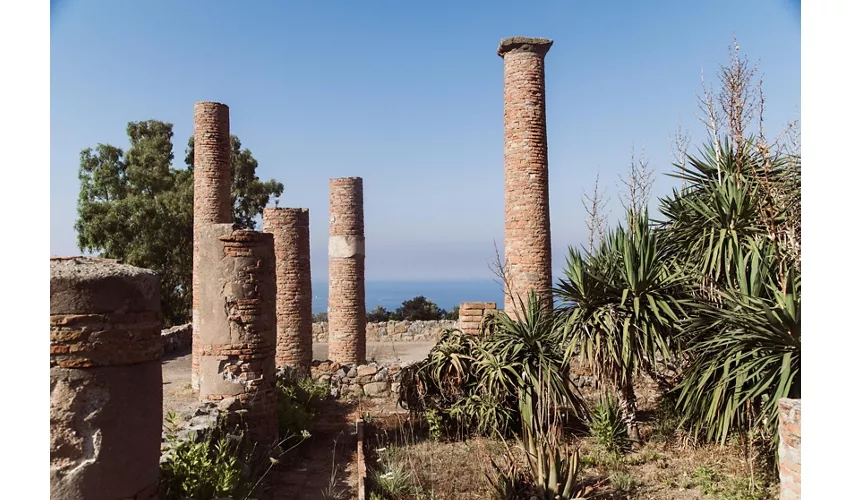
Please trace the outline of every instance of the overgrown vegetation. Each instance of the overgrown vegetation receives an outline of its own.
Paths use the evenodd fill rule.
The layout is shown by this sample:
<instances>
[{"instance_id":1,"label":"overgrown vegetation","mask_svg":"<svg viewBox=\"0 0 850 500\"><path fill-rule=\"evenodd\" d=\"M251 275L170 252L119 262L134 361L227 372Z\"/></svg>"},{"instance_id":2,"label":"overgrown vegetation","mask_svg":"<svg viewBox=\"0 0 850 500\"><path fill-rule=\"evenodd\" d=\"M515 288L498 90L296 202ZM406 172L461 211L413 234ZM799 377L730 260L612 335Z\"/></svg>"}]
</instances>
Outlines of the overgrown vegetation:
<instances>
[{"instance_id":1,"label":"overgrown vegetation","mask_svg":"<svg viewBox=\"0 0 850 500\"><path fill-rule=\"evenodd\" d=\"M161 464L160 492L165 500L182 500L188 498L199 500L210 500L225 497L241 500L250 498L252 493L262 490L262 481L273 467L280 462L280 457L306 439L300 436L290 436L283 439L269 450L262 450L249 444L245 439L246 429L243 424L226 425L221 418L215 428L208 430L201 435L193 434L182 440L179 435L174 413L167 416L164 430L168 449Z\"/></svg>"},{"instance_id":2,"label":"overgrown vegetation","mask_svg":"<svg viewBox=\"0 0 850 500\"><path fill-rule=\"evenodd\" d=\"M723 88L718 96L709 88L701 102L710 138L698 156L688 150L690 137L676 132L677 155L672 174L682 185L660 201L660 221L648 216L652 171L644 157L632 161L622 198L626 211L625 221L612 229L605 227L605 203L597 183L593 197L586 196L590 245L586 248L569 248L563 279L554 287L557 307L547 307L533 293L514 302L519 308L489 317L478 337L446 331L425 360L402 370L400 404L427 419L432 437L463 439L471 435L513 435L524 451L519 460L507 444L505 459L494 466L489 482L499 498L568 498L564 490L574 463L593 461L610 467L604 480L623 496L643 485L625 468L640 458L627 453L644 445L639 427L635 380L639 377L654 380L660 393L650 436L664 444L680 430L687 431L685 445L741 446L749 470L746 491L735 486L703 493L726 498L760 498L776 473L763 474L776 450L778 399L801 396L800 152L798 123L794 122L774 142L767 141L762 126L764 109L760 83L752 86L754 73L735 47L719 74ZM583 419L598 450L594 458L580 459L554 446L561 419L573 415ZM617 396L607 397L589 413L568 375L572 359ZM527 418L528 407L553 418L542 426Z\"/></svg>"},{"instance_id":3,"label":"overgrown vegetation","mask_svg":"<svg viewBox=\"0 0 850 500\"><path fill-rule=\"evenodd\" d=\"M314 381L310 376L301 375L293 371L285 371L279 375L275 385L278 409L278 432L281 437L296 436L303 436L308 437L313 428L313 422L322 402L328 399L330 395L330 387L327 383Z\"/></svg>"}]
</instances>

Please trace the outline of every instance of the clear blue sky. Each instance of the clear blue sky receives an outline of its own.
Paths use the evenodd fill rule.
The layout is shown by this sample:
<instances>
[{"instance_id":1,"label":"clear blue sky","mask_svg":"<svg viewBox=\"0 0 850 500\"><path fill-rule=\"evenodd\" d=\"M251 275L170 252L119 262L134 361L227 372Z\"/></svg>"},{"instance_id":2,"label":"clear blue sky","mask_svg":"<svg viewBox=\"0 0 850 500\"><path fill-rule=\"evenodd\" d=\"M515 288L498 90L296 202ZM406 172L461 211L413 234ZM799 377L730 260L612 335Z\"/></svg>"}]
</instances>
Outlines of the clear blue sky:
<instances>
[{"instance_id":1,"label":"clear blue sky","mask_svg":"<svg viewBox=\"0 0 850 500\"><path fill-rule=\"evenodd\" d=\"M580 193L591 188L597 168L611 198L612 219L619 217L618 175L626 173L632 145L643 149L658 174L670 172L670 137L679 122L691 133L694 147L707 137L695 114L701 69L712 81L734 35L752 63L759 59L767 102L767 133L774 136L793 118L800 104L800 2L776 1L533 2L469 1L256 2L194 1L95 2L51 0L50 254L78 254L74 229L80 149L106 142L127 149L126 122L157 118L174 124L175 165L181 167L196 100L214 100L231 106L231 129L258 160L260 178L274 177L286 185L280 205L310 208L313 274L316 280L327 277L328 178L360 175L364 180L368 278L400 280L488 278L494 240L501 248L503 236L503 61L495 54L499 39L511 36L548 37L555 41L545 61L554 267L560 270L568 245L580 245L587 239ZM666 194L677 181L658 175L654 194Z\"/></svg>"}]
</instances>

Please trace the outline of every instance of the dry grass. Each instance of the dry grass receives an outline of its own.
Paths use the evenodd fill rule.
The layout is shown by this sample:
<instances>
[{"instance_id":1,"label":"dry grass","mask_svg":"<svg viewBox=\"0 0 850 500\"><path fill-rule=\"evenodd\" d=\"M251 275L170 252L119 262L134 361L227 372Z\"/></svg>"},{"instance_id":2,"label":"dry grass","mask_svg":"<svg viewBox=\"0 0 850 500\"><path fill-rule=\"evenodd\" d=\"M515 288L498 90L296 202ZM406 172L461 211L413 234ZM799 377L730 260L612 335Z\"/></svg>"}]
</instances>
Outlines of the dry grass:
<instances>
[{"instance_id":1,"label":"dry grass","mask_svg":"<svg viewBox=\"0 0 850 500\"><path fill-rule=\"evenodd\" d=\"M758 478L752 492L743 447L734 443L723 447L715 445L694 446L662 418L663 414L656 411L658 393L652 380L644 379L637 382L638 405L642 415L641 432L643 442L624 455L618 456L596 449L590 436L574 436L569 445L580 449L582 464L581 482L585 484L600 484L596 499L680 499L759 500L777 498L778 492L776 482ZM439 441L428 438L426 425L410 418L405 414L383 415L371 417L370 466L375 472L384 472L387 464L409 476L408 486L392 496L386 494L381 498L418 499L490 499L490 488L485 474L492 472L491 459L504 464L504 444L498 439L478 437L452 441ZM603 392L598 387L582 390L590 403Z\"/></svg>"}]
</instances>

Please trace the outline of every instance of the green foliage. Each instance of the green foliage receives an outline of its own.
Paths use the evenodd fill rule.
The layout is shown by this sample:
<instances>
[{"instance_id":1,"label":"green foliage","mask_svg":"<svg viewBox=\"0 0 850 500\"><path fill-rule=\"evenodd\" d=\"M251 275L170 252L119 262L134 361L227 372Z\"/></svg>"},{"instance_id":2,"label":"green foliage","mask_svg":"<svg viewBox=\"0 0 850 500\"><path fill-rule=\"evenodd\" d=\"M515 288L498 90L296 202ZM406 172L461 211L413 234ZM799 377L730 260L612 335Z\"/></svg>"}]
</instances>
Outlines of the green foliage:
<instances>
[{"instance_id":1,"label":"green foliage","mask_svg":"<svg viewBox=\"0 0 850 500\"><path fill-rule=\"evenodd\" d=\"M404 302L394 313L392 319L398 321L405 320L409 321L424 320L439 320L445 315L445 310L441 309L434 303L423 296L418 296Z\"/></svg>"},{"instance_id":2,"label":"green foliage","mask_svg":"<svg viewBox=\"0 0 850 500\"><path fill-rule=\"evenodd\" d=\"M799 398L801 391L801 356L800 281L793 269L788 272L786 283L761 282L756 289L764 291L766 296L752 295L742 290L720 292L724 307L716 307L711 303L700 303L692 324L693 341L687 352L693 360L686 368L679 388L681 393L678 403L695 435L705 433L707 438L721 443L726 441L731 431L737 429L762 431L776 440L778 424L778 399L786 397Z\"/></svg>"},{"instance_id":3,"label":"green foliage","mask_svg":"<svg viewBox=\"0 0 850 500\"><path fill-rule=\"evenodd\" d=\"M560 411L554 405L553 394L548 386L542 386L542 392L535 395L530 387L521 394L519 402L522 432L518 437L524 457L524 462L519 461L506 443L506 467L501 467L492 460L493 473L487 473L487 479L491 486L491 493L494 498L535 498L543 500L570 499L585 498L591 491L590 487L578 488L578 481L580 466L579 451L568 452L563 449Z\"/></svg>"},{"instance_id":4,"label":"green foliage","mask_svg":"<svg viewBox=\"0 0 850 500\"><path fill-rule=\"evenodd\" d=\"M597 446L611 453L618 454L626 452L630 447L630 442L626 425L623 419L622 412L619 401L607 393L595 406L589 415L588 427L592 438Z\"/></svg>"},{"instance_id":5,"label":"green foliage","mask_svg":"<svg viewBox=\"0 0 850 500\"><path fill-rule=\"evenodd\" d=\"M313 314L313 322L316 323L324 322L328 322L328 313L326 312L321 312Z\"/></svg>"},{"instance_id":6,"label":"green foliage","mask_svg":"<svg viewBox=\"0 0 850 500\"><path fill-rule=\"evenodd\" d=\"M413 479L410 473L406 471L402 465L385 456L382 461L378 463L376 467L370 470L369 476L371 480L376 493L389 500L393 500L405 498L413 492L414 488L414 484Z\"/></svg>"},{"instance_id":7,"label":"green foliage","mask_svg":"<svg viewBox=\"0 0 850 500\"><path fill-rule=\"evenodd\" d=\"M700 466L693 473L694 482L702 494L709 498L719 500L767 500L776 498L776 494L767 485L763 480L758 480L752 484L746 476L733 476L721 474L709 467Z\"/></svg>"},{"instance_id":8,"label":"green foliage","mask_svg":"<svg viewBox=\"0 0 850 500\"><path fill-rule=\"evenodd\" d=\"M662 201L662 212L669 220L664 224L666 245L690 270L697 299L690 308L688 321L679 340L688 347L683 353L686 364L678 390L678 405L693 436L723 443L735 432L748 433L753 440L763 435L776 442L778 398L800 396L801 325L800 320L801 286L795 217L799 210L799 159L791 155L768 154L748 139L736 150L727 142L716 152L709 148L701 160L689 156L689 167L680 175L686 184L683 190Z\"/></svg>"},{"instance_id":9,"label":"green foliage","mask_svg":"<svg viewBox=\"0 0 850 500\"><path fill-rule=\"evenodd\" d=\"M638 372L654 373L657 362L671 360L678 349L677 335L687 315L686 309L689 302L687 291L687 277L678 266L671 264L669 256L661 246L658 231L651 226L646 212L635 214L630 212L626 229L621 225L609 233L596 249L586 255L570 247L564 279L559 281L554 292L565 305L561 310L568 353L575 353L582 364L589 366L597 377L615 386L624 405L624 418L631 433L636 430L635 420L636 406L632 380Z\"/></svg>"},{"instance_id":10,"label":"green foliage","mask_svg":"<svg viewBox=\"0 0 850 500\"><path fill-rule=\"evenodd\" d=\"M276 383L276 390L278 410L278 434L283 437L294 436L308 436L313 427L314 419L322 402L330 396L330 386L326 383L313 381L311 377L298 375L293 372L280 376Z\"/></svg>"},{"instance_id":11,"label":"green foliage","mask_svg":"<svg viewBox=\"0 0 850 500\"><path fill-rule=\"evenodd\" d=\"M173 169L172 124L154 120L128 123L127 129L130 145L126 152L107 144L99 144L94 150L87 148L80 153L78 217L74 227L78 234L78 246L82 252L97 252L103 257L121 259L127 264L155 270L161 278L162 308L166 325L185 323L189 318L191 308L193 217L193 170L190 161L188 169ZM242 150L237 137L231 136L233 161L232 178L235 221L254 227L253 218L260 213L271 195L279 196L284 186L276 181L260 182L255 173L257 163L248 150Z\"/></svg>"},{"instance_id":12,"label":"green foliage","mask_svg":"<svg viewBox=\"0 0 850 500\"><path fill-rule=\"evenodd\" d=\"M428 427L428 434L431 439L439 440L444 436L444 422L441 413L435 409L428 409L423 413Z\"/></svg>"},{"instance_id":13,"label":"green foliage","mask_svg":"<svg viewBox=\"0 0 850 500\"><path fill-rule=\"evenodd\" d=\"M452 310L453 311L448 311L444 313L443 319L447 320L451 320L455 321L459 320L459 313L460 307L458 306L454 306Z\"/></svg>"},{"instance_id":14,"label":"green foliage","mask_svg":"<svg viewBox=\"0 0 850 500\"><path fill-rule=\"evenodd\" d=\"M367 322L385 322L390 320L391 313L382 306L378 304L371 312L367 313Z\"/></svg>"},{"instance_id":15,"label":"green foliage","mask_svg":"<svg viewBox=\"0 0 850 500\"><path fill-rule=\"evenodd\" d=\"M552 394L552 403L562 411L570 410L583 415L585 408L579 394L569 377L567 356L561 329L551 314L533 294L522 308L521 317L515 320L502 313L487 318L486 334L476 336L466 335L459 331L446 330L425 360L404 368L401 373L399 401L402 406L414 412L435 411L442 418L446 431L457 430L485 434L504 432L519 425L519 396L525 391L531 391L535 396L545 390Z\"/></svg>"},{"instance_id":16,"label":"green foliage","mask_svg":"<svg viewBox=\"0 0 850 500\"><path fill-rule=\"evenodd\" d=\"M242 499L246 498L254 488L252 481L252 452L244 451L243 440L244 432L229 435L221 425L214 431L207 432L201 439L180 440L177 436L173 413L167 417L166 438L169 448L165 460L161 465L161 474L160 487L165 499L172 500L191 498L198 500L210 500L222 497L228 497Z\"/></svg>"}]
</instances>

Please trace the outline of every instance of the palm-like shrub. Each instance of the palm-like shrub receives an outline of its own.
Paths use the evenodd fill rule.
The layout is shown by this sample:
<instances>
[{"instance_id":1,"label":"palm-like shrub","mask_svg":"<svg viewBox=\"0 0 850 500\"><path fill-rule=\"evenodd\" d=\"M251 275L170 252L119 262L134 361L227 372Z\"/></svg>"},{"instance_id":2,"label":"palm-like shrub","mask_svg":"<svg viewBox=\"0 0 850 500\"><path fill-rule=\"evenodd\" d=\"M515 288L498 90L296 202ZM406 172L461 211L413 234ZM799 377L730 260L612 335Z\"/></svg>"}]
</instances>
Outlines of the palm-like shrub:
<instances>
[{"instance_id":1,"label":"palm-like shrub","mask_svg":"<svg viewBox=\"0 0 850 500\"><path fill-rule=\"evenodd\" d=\"M679 339L687 348L683 353L686 367L678 388L678 407L683 412L684 422L697 435L722 443L734 432L752 430L776 440L778 398L800 396L800 314L799 243L799 159L791 155L774 154L748 140L741 143L737 152L726 142L718 152L708 148L702 159L688 158L689 166L679 175L686 183L684 189L661 201L661 212L668 218L663 227L665 247L688 270L696 299L689 311L689 320Z\"/></svg>"},{"instance_id":2,"label":"palm-like shrub","mask_svg":"<svg viewBox=\"0 0 850 500\"><path fill-rule=\"evenodd\" d=\"M769 436L775 441L778 422L778 399L786 397L800 398L801 370L801 331L800 302L801 282L794 269L789 270L783 283L773 281L777 264L773 245L751 243L749 252L738 257L739 289L720 291L721 307L709 302L702 302L696 306L688 333L690 348L685 352L693 358L686 368L679 388L681 392L678 403L684 413L686 421L696 435L704 434L708 439L723 443L733 430L753 430Z\"/></svg>"},{"instance_id":3,"label":"palm-like shrub","mask_svg":"<svg viewBox=\"0 0 850 500\"><path fill-rule=\"evenodd\" d=\"M518 318L514 318L502 311L487 317L483 322L484 330L493 332L483 336L475 353L474 367L481 388L492 394L508 394L516 402L515 395L529 391L536 396L546 391L557 408L570 410L576 414L584 415L585 408L579 393L569 376L569 356L565 346L564 332L555 314L540 301L532 290L525 301L519 301Z\"/></svg>"},{"instance_id":4,"label":"palm-like shrub","mask_svg":"<svg viewBox=\"0 0 850 500\"><path fill-rule=\"evenodd\" d=\"M399 399L400 405L414 412L436 411L447 425L485 434L507 431L519 425L519 395L528 392L536 396L545 390L551 393L551 404L560 412L571 411L582 416L585 410L580 394L569 377L569 361L562 328L551 309L545 307L533 292L520 307L519 317L515 319L501 312L486 318L482 335L466 335L459 331L445 331L425 360L404 368L401 373Z\"/></svg>"},{"instance_id":5,"label":"palm-like shrub","mask_svg":"<svg viewBox=\"0 0 850 500\"><path fill-rule=\"evenodd\" d=\"M628 228L619 227L610 233L597 249L585 256L571 248L565 273L567 280L561 280L554 291L565 304L562 311L568 353L575 353L581 363L589 366L596 376L612 384L617 390L625 421L632 437L638 437L635 419L636 407L633 378L638 371L654 371L657 361L668 361L676 345L676 335L686 315L687 296L684 292L685 276L670 260L661 247L657 232L651 227L646 212L639 214L630 213Z\"/></svg>"}]
</instances>

